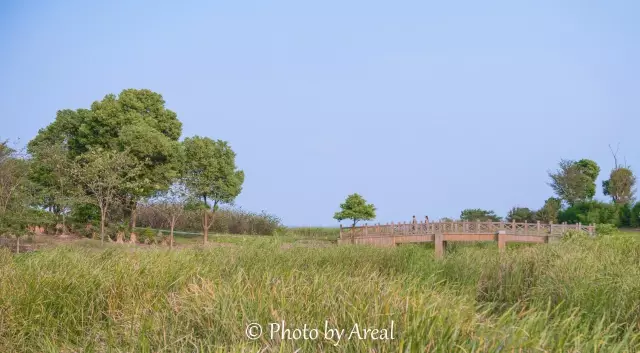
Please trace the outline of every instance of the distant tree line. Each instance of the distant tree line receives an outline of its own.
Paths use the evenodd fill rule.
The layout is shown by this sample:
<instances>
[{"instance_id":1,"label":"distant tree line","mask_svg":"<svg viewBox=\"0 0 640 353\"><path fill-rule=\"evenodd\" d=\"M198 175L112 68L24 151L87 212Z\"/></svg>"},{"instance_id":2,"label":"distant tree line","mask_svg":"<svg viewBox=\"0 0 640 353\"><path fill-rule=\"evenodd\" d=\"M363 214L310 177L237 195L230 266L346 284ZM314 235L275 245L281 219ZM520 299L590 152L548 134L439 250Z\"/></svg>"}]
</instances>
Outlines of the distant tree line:
<instances>
[{"instance_id":1,"label":"distant tree line","mask_svg":"<svg viewBox=\"0 0 640 353\"><path fill-rule=\"evenodd\" d=\"M199 214L205 243L220 205L231 205L242 190L244 172L238 169L235 162L236 154L226 141L197 136L184 138L181 142L182 126L176 113L166 108L162 96L149 90L125 89L118 95L109 94L99 101L94 102L89 109L60 110L51 124L39 131L36 137L27 144L26 150L13 148L8 141L0 142L0 234L20 235L28 231L30 225L49 224L58 232L95 230L102 238L136 241L136 220L140 207L153 208L157 214L161 214L172 229L185 214ZM276 218L271 217L270 222L280 223Z\"/></svg>"},{"instance_id":2,"label":"distant tree line","mask_svg":"<svg viewBox=\"0 0 640 353\"><path fill-rule=\"evenodd\" d=\"M640 227L640 202L635 203L635 193L636 177L628 165L618 165L617 151L613 153L615 162L614 167L610 172L608 179L602 182L603 194L611 198L609 202L598 201L593 199L596 193L596 181L600 173L600 168L594 160L582 159L578 161L568 160L560 160L558 169L549 173L550 180L548 184L555 193L555 197L549 197L540 209L516 206L510 210L504 220L510 222L539 222L598 224L610 224L619 227ZM494 211L479 209L466 209L461 212L460 219L470 221L502 221L502 217L496 215Z\"/></svg>"}]
</instances>

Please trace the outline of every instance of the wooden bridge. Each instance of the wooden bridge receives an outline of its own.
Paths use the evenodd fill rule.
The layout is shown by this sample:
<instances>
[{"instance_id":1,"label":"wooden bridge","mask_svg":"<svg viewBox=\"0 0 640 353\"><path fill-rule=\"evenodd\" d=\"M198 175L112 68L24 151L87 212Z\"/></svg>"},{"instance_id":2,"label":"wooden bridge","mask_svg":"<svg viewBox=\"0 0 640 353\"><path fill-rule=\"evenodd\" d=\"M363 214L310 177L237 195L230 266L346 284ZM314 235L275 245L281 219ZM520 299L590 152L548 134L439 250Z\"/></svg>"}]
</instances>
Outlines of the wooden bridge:
<instances>
[{"instance_id":1,"label":"wooden bridge","mask_svg":"<svg viewBox=\"0 0 640 353\"><path fill-rule=\"evenodd\" d=\"M511 242L526 243L547 243L553 238L559 238L568 230L581 230L592 236L595 232L595 224L585 225L579 224L563 224L516 222L474 222L464 221L442 222L429 222L428 218L418 222L414 216L412 222L366 225L347 228L340 227L340 233L339 244L369 244L379 246L392 246L405 243L415 243L434 242L435 246L436 256L443 257L447 242L461 242L496 241L501 252L506 248L506 244Z\"/></svg>"}]
</instances>

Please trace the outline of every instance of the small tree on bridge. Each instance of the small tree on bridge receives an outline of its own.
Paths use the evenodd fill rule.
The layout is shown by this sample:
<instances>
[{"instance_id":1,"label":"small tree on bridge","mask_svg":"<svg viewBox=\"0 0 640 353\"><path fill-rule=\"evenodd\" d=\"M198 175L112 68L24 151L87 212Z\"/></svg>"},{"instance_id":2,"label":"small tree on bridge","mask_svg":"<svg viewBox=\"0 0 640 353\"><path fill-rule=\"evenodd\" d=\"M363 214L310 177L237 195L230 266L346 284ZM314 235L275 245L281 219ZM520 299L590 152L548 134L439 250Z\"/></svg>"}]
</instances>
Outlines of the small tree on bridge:
<instances>
[{"instance_id":1,"label":"small tree on bridge","mask_svg":"<svg viewBox=\"0 0 640 353\"><path fill-rule=\"evenodd\" d=\"M356 193L350 195L346 198L345 202L340 205L341 211L335 213L333 218L339 221L345 220L347 219L353 221L352 226L354 228L358 221L375 219L376 215L375 213L376 209L373 204L367 204L365 199L360 195Z\"/></svg>"}]
</instances>

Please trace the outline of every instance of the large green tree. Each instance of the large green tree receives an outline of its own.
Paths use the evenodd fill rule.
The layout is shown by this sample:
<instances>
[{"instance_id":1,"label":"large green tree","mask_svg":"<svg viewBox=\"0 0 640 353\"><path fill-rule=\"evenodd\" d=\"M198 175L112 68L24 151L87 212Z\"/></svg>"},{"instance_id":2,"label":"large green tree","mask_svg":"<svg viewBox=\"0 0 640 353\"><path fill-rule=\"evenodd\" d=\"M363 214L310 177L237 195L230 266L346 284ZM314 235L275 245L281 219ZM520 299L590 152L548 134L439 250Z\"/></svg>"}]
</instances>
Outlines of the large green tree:
<instances>
[{"instance_id":1,"label":"large green tree","mask_svg":"<svg viewBox=\"0 0 640 353\"><path fill-rule=\"evenodd\" d=\"M128 188L121 187L119 191L131 217L130 228L135 226L135 208L139 200L169 187L179 171L180 151L179 139L181 134L182 126L175 112L165 108L165 102L160 94L144 89L125 89L118 95L108 94L100 101L93 102L90 109L64 110L58 111L54 122L39 131L38 135L28 144L30 152L36 150L39 145L47 145L64 144L70 159L80 156L93 148L100 148L105 151L121 152L127 150L139 166L136 181Z\"/></svg>"},{"instance_id":2,"label":"large green tree","mask_svg":"<svg viewBox=\"0 0 640 353\"><path fill-rule=\"evenodd\" d=\"M208 232L213 222L216 212L221 204L232 204L241 191L244 180L244 172L237 169L235 161L236 154L226 141L212 139L205 137L196 136L191 138L187 138L183 141L184 151L184 181L191 194L200 199L203 213L202 217L203 235L204 244L208 241Z\"/></svg>"},{"instance_id":3,"label":"large green tree","mask_svg":"<svg viewBox=\"0 0 640 353\"><path fill-rule=\"evenodd\" d=\"M355 227L358 221L375 219L376 215L376 207L372 204L367 204L366 200L362 196L357 193L348 195L344 203L340 204L341 210L334 214L334 219L340 221L348 219L352 221L352 227Z\"/></svg>"},{"instance_id":4,"label":"large green tree","mask_svg":"<svg viewBox=\"0 0 640 353\"><path fill-rule=\"evenodd\" d=\"M566 160L561 160L559 164L559 169L554 172L548 172L551 179L550 185L558 197L566 202L570 206L583 201L591 200L595 194L596 188L595 182L601 170L593 160L583 159L578 161Z\"/></svg>"}]
</instances>

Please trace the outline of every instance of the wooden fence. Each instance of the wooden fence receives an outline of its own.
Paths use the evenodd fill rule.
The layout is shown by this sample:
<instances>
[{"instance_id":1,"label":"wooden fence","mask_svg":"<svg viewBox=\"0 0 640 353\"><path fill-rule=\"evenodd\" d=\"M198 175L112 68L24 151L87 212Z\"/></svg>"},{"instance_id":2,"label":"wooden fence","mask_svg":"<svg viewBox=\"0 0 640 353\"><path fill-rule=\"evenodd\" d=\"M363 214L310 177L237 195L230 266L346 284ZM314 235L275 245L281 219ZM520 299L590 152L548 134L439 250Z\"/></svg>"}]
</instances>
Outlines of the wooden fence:
<instances>
[{"instance_id":1,"label":"wooden fence","mask_svg":"<svg viewBox=\"0 0 640 353\"><path fill-rule=\"evenodd\" d=\"M595 234L595 224L585 225L579 224L558 224L537 222L533 223L526 222L485 222L477 221L473 222L465 221L442 222L416 221L415 215L411 222L367 225L346 228L340 227L340 235L339 244L368 244L380 246L392 246L405 243L435 242L436 255L443 256L447 241L496 241L502 251L508 242L537 243L547 243L552 237L559 237L569 230L583 231L590 235Z\"/></svg>"}]
</instances>

